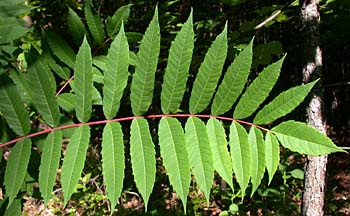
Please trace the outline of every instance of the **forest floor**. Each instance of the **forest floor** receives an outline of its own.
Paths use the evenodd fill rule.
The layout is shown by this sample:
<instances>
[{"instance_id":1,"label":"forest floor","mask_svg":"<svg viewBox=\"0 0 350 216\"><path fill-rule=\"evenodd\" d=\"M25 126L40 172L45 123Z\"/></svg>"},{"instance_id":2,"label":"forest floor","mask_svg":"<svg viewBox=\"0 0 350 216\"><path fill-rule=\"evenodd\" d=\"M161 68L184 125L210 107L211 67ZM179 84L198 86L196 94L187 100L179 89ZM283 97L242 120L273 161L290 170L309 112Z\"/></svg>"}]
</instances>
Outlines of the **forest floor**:
<instances>
[{"instance_id":1,"label":"forest floor","mask_svg":"<svg viewBox=\"0 0 350 216\"><path fill-rule=\"evenodd\" d=\"M331 154L328 159L327 170L327 183L325 203L325 208L326 210L325 215L334 215L335 211L337 214L335 215L350 215L350 155L348 150L348 154L340 153ZM332 138L335 143L339 146L350 148L350 130L345 131L345 130L335 134Z\"/></svg>"},{"instance_id":2,"label":"forest floor","mask_svg":"<svg viewBox=\"0 0 350 216\"><path fill-rule=\"evenodd\" d=\"M337 212L341 215L350 215L350 154L338 153L337 154L333 154L329 156L328 162L327 173L327 182L326 197L325 201L326 209L333 213Z\"/></svg>"}]
</instances>

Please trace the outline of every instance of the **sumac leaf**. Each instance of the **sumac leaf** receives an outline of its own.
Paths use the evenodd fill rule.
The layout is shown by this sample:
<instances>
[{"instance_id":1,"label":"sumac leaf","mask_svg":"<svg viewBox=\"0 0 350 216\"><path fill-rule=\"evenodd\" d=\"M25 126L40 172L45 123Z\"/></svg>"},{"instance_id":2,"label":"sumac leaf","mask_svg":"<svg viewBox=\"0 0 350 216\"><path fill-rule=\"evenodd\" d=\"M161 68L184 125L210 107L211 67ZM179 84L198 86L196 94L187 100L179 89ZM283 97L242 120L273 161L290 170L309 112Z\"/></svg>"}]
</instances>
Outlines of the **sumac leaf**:
<instances>
[{"instance_id":1,"label":"sumac leaf","mask_svg":"<svg viewBox=\"0 0 350 216\"><path fill-rule=\"evenodd\" d=\"M124 156L124 142L123 135L120 123L116 122L112 122L106 124L103 131L102 140L102 170L108 198L110 200L112 209L114 209L116 205L117 201L120 196L122 190L123 184L125 163Z\"/></svg>"}]
</instances>

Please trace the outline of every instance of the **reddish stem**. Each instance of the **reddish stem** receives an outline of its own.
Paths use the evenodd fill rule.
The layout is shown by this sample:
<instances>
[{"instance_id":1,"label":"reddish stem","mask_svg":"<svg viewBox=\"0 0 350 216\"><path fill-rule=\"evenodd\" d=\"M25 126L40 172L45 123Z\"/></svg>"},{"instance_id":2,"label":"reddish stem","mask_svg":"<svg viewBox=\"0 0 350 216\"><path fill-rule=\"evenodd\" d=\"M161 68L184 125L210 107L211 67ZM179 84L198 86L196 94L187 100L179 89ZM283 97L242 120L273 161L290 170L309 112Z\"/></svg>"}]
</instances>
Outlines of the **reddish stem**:
<instances>
[{"instance_id":1,"label":"reddish stem","mask_svg":"<svg viewBox=\"0 0 350 216\"><path fill-rule=\"evenodd\" d=\"M171 117L186 118L190 117L207 118L214 118L227 121L233 121L252 126L254 126L260 129L267 131L269 131L269 130L258 125L248 122L242 120L238 120L233 118L218 116L209 115L197 114L154 114L156 115L140 116L133 116L113 119L111 120L102 120L84 123L79 123L51 128L41 131L24 136L22 136L4 143L0 144L0 148L3 148L22 140L44 134L49 133L56 130L61 130L71 128L78 127L82 125L98 125L105 124L111 122L117 122L130 121L139 118L154 118Z\"/></svg>"},{"instance_id":2,"label":"reddish stem","mask_svg":"<svg viewBox=\"0 0 350 216\"><path fill-rule=\"evenodd\" d=\"M57 97L65 88L74 78L74 77L73 75L70 79L65 82L65 83L59 90L56 94L55 96Z\"/></svg>"}]
</instances>

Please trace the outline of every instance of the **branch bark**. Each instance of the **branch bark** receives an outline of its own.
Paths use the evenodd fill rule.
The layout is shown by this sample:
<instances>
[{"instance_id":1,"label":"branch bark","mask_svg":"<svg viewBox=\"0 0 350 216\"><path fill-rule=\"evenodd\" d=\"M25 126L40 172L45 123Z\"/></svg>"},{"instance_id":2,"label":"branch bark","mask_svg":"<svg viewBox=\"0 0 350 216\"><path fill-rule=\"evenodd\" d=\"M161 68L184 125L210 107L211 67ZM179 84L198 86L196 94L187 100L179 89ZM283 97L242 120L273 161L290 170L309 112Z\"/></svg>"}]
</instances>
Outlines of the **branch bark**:
<instances>
[{"instance_id":1,"label":"branch bark","mask_svg":"<svg viewBox=\"0 0 350 216\"><path fill-rule=\"evenodd\" d=\"M321 78L322 58L322 51L320 47L319 26L320 22L319 5L319 0L303 0L301 7L301 20L304 42L303 50L305 55L304 57L305 61L303 65L303 82L307 83L317 78ZM318 216L323 215L324 198L326 169L327 161L327 156L307 156L307 161L305 167L305 182L302 207L302 214L308 216ZM311 97L312 97L306 109L307 113L307 123L315 127L323 133L326 133L326 124L323 115L323 91L322 78L316 87L315 87Z\"/></svg>"}]
</instances>

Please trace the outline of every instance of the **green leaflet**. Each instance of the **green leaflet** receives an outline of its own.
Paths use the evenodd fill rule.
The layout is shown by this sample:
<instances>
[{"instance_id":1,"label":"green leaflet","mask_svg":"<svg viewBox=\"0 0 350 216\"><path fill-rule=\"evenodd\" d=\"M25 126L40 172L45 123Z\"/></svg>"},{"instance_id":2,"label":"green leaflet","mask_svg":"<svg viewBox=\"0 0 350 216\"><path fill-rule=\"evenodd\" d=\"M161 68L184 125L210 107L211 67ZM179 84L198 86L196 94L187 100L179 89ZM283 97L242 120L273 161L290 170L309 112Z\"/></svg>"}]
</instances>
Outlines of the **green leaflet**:
<instances>
[{"instance_id":1,"label":"green leaflet","mask_svg":"<svg viewBox=\"0 0 350 216\"><path fill-rule=\"evenodd\" d=\"M91 0L87 0L84 4L84 12L87 24L91 34L97 44L102 44L104 40L104 33L103 24L101 19L96 12L92 7L92 3Z\"/></svg>"},{"instance_id":2,"label":"green leaflet","mask_svg":"<svg viewBox=\"0 0 350 216\"><path fill-rule=\"evenodd\" d=\"M21 97L18 92L17 88L13 82L5 75L0 75L0 111L2 115L5 119L11 129L17 134L21 136L25 135L25 134L29 133L30 129L31 129L29 116L25 109L24 104L22 101Z\"/></svg>"},{"instance_id":3,"label":"green leaflet","mask_svg":"<svg viewBox=\"0 0 350 216\"><path fill-rule=\"evenodd\" d=\"M106 70L106 68L107 56L103 55L98 55L100 56L94 56L92 62L94 66L98 68L102 71L105 72Z\"/></svg>"},{"instance_id":4,"label":"green leaflet","mask_svg":"<svg viewBox=\"0 0 350 216\"><path fill-rule=\"evenodd\" d=\"M54 61L53 60L51 56L47 58L46 57L48 65L54 73L55 73L61 78L65 80L68 80L70 77L70 71L69 69L65 67L65 68L62 67Z\"/></svg>"},{"instance_id":5,"label":"green leaflet","mask_svg":"<svg viewBox=\"0 0 350 216\"><path fill-rule=\"evenodd\" d=\"M269 176L269 184L270 184L275 173L279 164L280 158L280 156L279 143L277 139L271 132L267 132L265 136L265 160L266 168L268 172Z\"/></svg>"},{"instance_id":6,"label":"green leaflet","mask_svg":"<svg viewBox=\"0 0 350 216\"><path fill-rule=\"evenodd\" d=\"M51 31L47 31L46 34L46 38L50 48L54 55L61 61L71 68L74 68L75 62L75 54L73 50L67 43L67 42L58 35L55 33Z\"/></svg>"},{"instance_id":7,"label":"green leaflet","mask_svg":"<svg viewBox=\"0 0 350 216\"><path fill-rule=\"evenodd\" d=\"M22 20L12 17L1 20L1 16L0 19L0 44L3 44L10 43L14 40L19 38L25 35L31 29L24 26Z\"/></svg>"},{"instance_id":8,"label":"green leaflet","mask_svg":"<svg viewBox=\"0 0 350 216\"><path fill-rule=\"evenodd\" d=\"M251 66L252 63L253 49L252 50L253 45L254 37L250 42L245 48L235 59L233 63L228 68L220 85L219 86L212 103L211 110L211 115L221 115L230 110L238 97L242 92L247 81Z\"/></svg>"},{"instance_id":9,"label":"green leaflet","mask_svg":"<svg viewBox=\"0 0 350 216\"><path fill-rule=\"evenodd\" d=\"M30 6L25 4L23 1L20 3L19 4L11 1L7 1L7 2L2 1L0 4L0 17L4 18L11 17L15 17L27 12L28 12L36 7L34 7Z\"/></svg>"},{"instance_id":10,"label":"green leaflet","mask_svg":"<svg viewBox=\"0 0 350 216\"><path fill-rule=\"evenodd\" d=\"M232 189L235 187L233 187L232 176L233 173L232 168L232 163L228 149L225 131L220 121L214 118L210 118L207 123L206 127L212 154L214 168L222 178L224 180L229 184Z\"/></svg>"},{"instance_id":11,"label":"green leaflet","mask_svg":"<svg viewBox=\"0 0 350 216\"><path fill-rule=\"evenodd\" d=\"M106 68L107 56L101 55L99 56L97 56L93 57L93 65L100 69L102 72L106 71ZM135 62L137 57L135 53L131 51L129 51L129 65L135 66Z\"/></svg>"},{"instance_id":12,"label":"green leaflet","mask_svg":"<svg viewBox=\"0 0 350 216\"><path fill-rule=\"evenodd\" d=\"M11 139L11 131L7 124L6 125L5 121L1 115L0 118L0 131L1 129L0 138L0 142L2 143L6 142ZM1 159L4 153L4 149L1 148L0 151L0 153Z\"/></svg>"},{"instance_id":13,"label":"green leaflet","mask_svg":"<svg viewBox=\"0 0 350 216\"><path fill-rule=\"evenodd\" d=\"M57 102L60 107L67 112L73 112L75 108L75 95L71 93L63 93L57 96Z\"/></svg>"},{"instance_id":14,"label":"green leaflet","mask_svg":"<svg viewBox=\"0 0 350 216\"><path fill-rule=\"evenodd\" d=\"M152 192L155 180L156 169L156 165L154 144L151 137L148 124L146 119L137 118L133 120L131 125L130 140L130 149L132 168L135 181L137 187L145 202L145 208L147 212L147 205L150 195Z\"/></svg>"},{"instance_id":15,"label":"green leaflet","mask_svg":"<svg viewBox=\"0 0 350 216\"><path fill-rule=\"evenodd\" d=\"M92 85L92 104L95 105L102 105L102 98L100 93L94 85ZM74 88L75 84L74 86L75 81L73 79L69 84L71 87L74 92L75 90L75 86ZM75 94L71 93L67 93L69 94L73 95L75 97ZM62 94L66 94L66 93L62 93ZM75 107L75 103L74 101L74 105ZM74 106L73 109L74 111ZM75 100L75 98L73 99Z\"/></svg>"},{"instance_id":16,"label":"green leaflet","mask_svg":"<svg viewBox=\"0 0 350 216\"><path fill-rule=\"evenodd\" d=\"M30 104L32 99L30 97L29 93L29 89L28 85L26 81L26 76L24 73L14 70L10 70L8 75L14 83L16 85L18 93L19 93L24 104Z\"/></svg>"},{"instance_id":17,"label":"green leaflet","mask_svg":"<svg viewBox=\"0 0 350 216\"><path fill-rule=\"evenodd\" d=\"M171 113L175 113L179 108L182 101L183 96L186 89L186 84L189 74L189 68L191 63L193 50L194 46L194 36L192 16L192 9L190 15L184 24L181 29L177 34L174 40L171 45L169 53L168 62L165 72L164 77L164 81L162 86L161 99L161 104L162 112L166 114Z\"/></svg>"},{"instance_id":18,"label":"green leaflet","mask_svg":"<svg viewBox=\"0 0 350 216\"><path fill-rule=\"evenodd\" d=\"M250 172L252 187L251 198L260 184L261 181L264 175L265 169L265 148L264 144L263 136L262 132L258 129L256 127L252 126L250 129L248 136L248 141L250 145L251 149L251 163Z\"/></svg>"},{"instance_id":19,"label":"green leaflet","mask_svg":"<svg viewBox=\"0 0 350 216\"><path fill-rule=\"evenodd\" d=\"M153 18L148 27L141 42L139 50L136 61L135 72L133 76L130 90L131 92L130 96L132 111L135 115L142 115L147 112L152 101L155 78L155 74L157 66L158 58L160 50L160 29L158 21L158 10L156 6L155 11Z\"/></svg>"},{"instance_id":20,"label":"green leaflet","mask_svg":"<svg viewBox=\"0 0 350 216\"><path fill-rule=\"evenodd\" d=\"M67 112L71 113L72 112L75 110L75 106L76 102L75 94L69 93L63 93L57 96L57 102L60 107ZM95 105L102 105L102 99L100 94L98 90L93 86L92 89L92 104Z\"/></svg>"},{"instance_id":21,"label":"green leaflet","mask_svg":"<svg viewBox=\"0 0 350 216\"><path fill-rule=\"evenodd\" d=\"M108 198L111 203L111 208L114 209L116 205L117 201L120 196L122 190L123 184L125 163L124 156L124 142L122 130L120 123L116 122L112 122L106 124L103 131L102 142L102 170Z\"/></svg>"},{"instance_id":22,"label":"green leaflet","mask_svg":"<svg viewBox=\"0 0 350 216\"><path fill-rule=\"evenodd\" d=\"M215 40L212 44L205 56L204 60L201 65L198 73L194 82L189 103L190 114L200 113L208 106L213 95L222 71L223 65L224 65L227 53L227 22L223 31Z\"/></svg>"},{"instance_id":23,"label":"green leaflet","mask_svg":"<svg viewBox=\"0 0 350 216\"><path fill-rule=\"evenodd\" d=\"M41 195L44 200L46 206L51 196L52 190L54 186L59 165L61 154L62 134L62 130L57 130L50 133L47 137L44 146L42 154L41 159L39 170L39 187Z\"/></svg>"},{"instance_id":24,"label":"green leaflet","mask_svg":"<svg viewBox=\"0 0 350 216\"><path fill-rule=\"evenodd\" d=\"M142 39L143 35L142 33L134 32L126 32L126 37L128 38L128 42L131 43L139 43Z\"/></svg>"},{"instance_id":25,"label":"green leaflet","mask_svg":"<svg viewBox=\"0 0 350 216\"><path fill-rule=\"evenodd\" d=\"M92 88L92 104L95 105L102 105L102 98L100 93L94 85Z\"/></svg>"},{"instance_id":26,"label":"green leaflet","mask_svg":"<svg viewBox=\"0 0 350 216\"><path fill-rule=\"evenodd\" d=\"M288 172L288 174L290 174L293 178L300 179L304 179L305 175L305 174L304 170L300 169L293 169L293 170Z\"/></svg>"},{"instance_id":27,"label":"green leaflet","mask_svg":"<svg viewBox=\"0 0 350 216\"><path fill-rule=\"evenodd\" d=\"M166 171L173 188L179 196L183 203L185 213L186 211L187 195L188 195L191 177L190 174L190 167L188 154L186 148L186 141L184 133L181 125L179 121L174 118L164 117L160 120L158 133L159 135L159 139L160 151Z\"/></svg>"},{"instance_id":28,"label":"green leaflet","mask_svg":"<svg viewBox=\"0 0 350 216\"><path fill-rule=\"evenodd\" d=\"M278 78L285 56L278 61L266 67L258 76L247 89L239 101L234 111L234 118L238 119L242 119L248 117L254 113L258 108L261 103L266 99L276 82Z\"/></svg>"},{"instance_id":29,"label":"green leaflet","mask_svg":"<svg viewBox=\"0 0 350 216\"><path fill-rule=\"evenodd\" d=\"M106 28L108 36L110 37L114 37L118 32L119 31L122 24L122 23L126 24L130 15L130 10L131 4L126 5L122 6L114 13L115 14L111 17L108 17L107 20Z\"/></svg>"},{"instance_id":30,"label":"green leaflet","mask_svg":"<svg viewBox=\"0 0 350 216\"><path fill-rule=\"evenodd\" d=\"M9 201L8 206L10 206L20 189L24 181L30 157L31 151L31 139L25 139L16 143L12 149L9 158L7 162L4 178L4 184L6 191L7 196L9 197Z\"/></svg>"},{"instance_id":31,"label":"green leaflet","mask_svg":"<svg viewBox=\"0 0 350 216\"><path fill-rule=\"evenodd\" d=\"M120 105L120 101L123 95L124 90L127 84L128 76L129 46L124 32L123 23L121 29L114 41L112 43L109 49L107 57L107 61L105 61L104 81L103 96L104 94L103 103L103 110L104 114L107 119L112 119L117 113Z\"/></svg>"},{"instance_id":32,"label":"green leaflet","mask_svg":"<svg viewBox=\"0 0 350 216\"><path fill-rule=\"evenodd\" d=\"M339 148L324 134L319 131L315 128L304 123L291 120L289 121L283 122L278 125L272 129L272 132L278 139L283 146L301 154L314 155L322 155L329 154L335 152L343 152L345 151Z\"/></svg>"},{"instance_id":33,"label":"green leaflet","mask_svg":"<svg viewBox=\"0 0 350 216\"><path fill-rule=\"evenodd\" d=\"M102 73L101 74L100 70L95 67L94 66L92 70L93 74L93 82L99 83L100 84L104 84L104 77Z\"/></svg>"},{"instance_id":34,"label":"green leaflet","mask_svg":"<svg viewBox=\"0 0 350 216\"><path fill-rule=\"evenodd\" d=\"M243 126L236 122L232 122L230 129L230 134L229 143L231 152L231 156L233 168L233 172L235 173L236 179L241 188L242 194L242 200L243 198L250 179L250 170L252 158L251 157L251 151L250 146L248 140L248 135L246 131Z\"/></svg>"},{"instance_id":35,"label":"green leaflet","mask_svg":"<svg viewBox=\"0 0 350 216\"><path fill-rule=\"evenodd\" d=\"M28 70L26 78L26 84L32 88L28 88L28 92L36 109L38 110L45 122L49 125L53 127L58 125L60 116L56 98L55 99L56 83L54 77L49 68L46 61L42 56L38 56L32 51L28 61Z\"/></svg>"},{"instance_id":36,"label":"green leaflet","mask_svg":"<svg viewBox=\"0 0 350 216\"><path fill-rule=\"evenodd\" d=\"M185 132L187 148L190 164L197 183L199 187L204 194L208 203L209 203L210 193L213 181L214 175L214 170L211 149L207 147L210 145L205 125L203 121L196 117L189 117L186 123L185 128L186 134Z\"/></svg>"},{"instance_id":37,"label":"green leaflet","mask_svg":"<svg viewBox=\"0 0 350 216\"><path fill-rule=\"evenodd\" d=\"M261 110L256 115L253 122L256 124L268 124L272 122L281 117L286 115L296 108L300 103L304 101L305 98L311 90L318 80L314 81L305 85L304 84L287 90L283 92L275 98Z\"/></svg>"},{"instance_id":38,"label":"green leaflet","mask_svg":"<svg viewBox=\"0 0 350 216\"><path fill-rule=\"evenodd\" d=\"M86 32L84 25L80 18L75 12L74 10L69 7L68 8L68 28L74 40L76 45L80 45L82 43L84 36Z\"/></svg>"},{"instance_id":39,"label":"green leaflet","mask_svg":"<svg viewBox=\"0 0 350 216\"><path fill-rule=\"evenodd\" d=\"M80 122L87 122L90 118L92 110L92 90L93 84L92 79L93 75L92 70L92 61L91 50L86 38L85 36L82 44L77 55L74 70L74 89L76 96L75 109L77 117Z\"/></svg>"},{"instance_id":40,"label":"green leaflet","mask_svg":"<svg viewBox=\"0 0 350 216\"><path fill-rule=\"evenodd\" d=\"M262 44L258 44L254 49L253 63L252 67L255 68L259 65L266 65L270 64L273 60L273 56L278 56L282 54L283 52L283 46L281 42L279 41L271 41Z\"/></svg>"},{"instance_id":41,"label":"green leaflet","mask_svg":"<svg viewBox=\"0 0 350 216\"><path fill-rule=\"evenodd\" d=\"M82 125L75 129L67 147L65 156L63 162L62 166L61 179L62 188L64 199L64 206L65 206L76 188L77 183L81 175L84 166L86 155L87 150L90 138L90 127L87 125Z\"/></svg>"},{"instance_id":42,"label":"green leaflet","mask_svg":"<svg viewBox=\"0 0 350 216\"><path fill-rule=\"evenodd\" d=\"M16 199L15 198L11 205L8 205L8 206L3 216L8 216L21 215L22 213L22 199L20 198ZM2 205L3 203L4 203L3 201ZM0 206L2 207L4 206Z\"/></svg>"},{"instance_id":43,"label":"green leaflet","mask_svg":"<svg viewBox=\"0 0 350 216\"><path fill-rule=\"evenodd\" d=\"M129 52L129 65L136 66L136 62L137 56L134 52L130 51Z\"/></svg>"}]
</instances>

